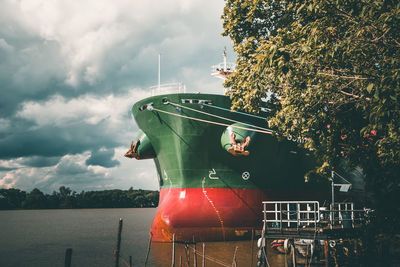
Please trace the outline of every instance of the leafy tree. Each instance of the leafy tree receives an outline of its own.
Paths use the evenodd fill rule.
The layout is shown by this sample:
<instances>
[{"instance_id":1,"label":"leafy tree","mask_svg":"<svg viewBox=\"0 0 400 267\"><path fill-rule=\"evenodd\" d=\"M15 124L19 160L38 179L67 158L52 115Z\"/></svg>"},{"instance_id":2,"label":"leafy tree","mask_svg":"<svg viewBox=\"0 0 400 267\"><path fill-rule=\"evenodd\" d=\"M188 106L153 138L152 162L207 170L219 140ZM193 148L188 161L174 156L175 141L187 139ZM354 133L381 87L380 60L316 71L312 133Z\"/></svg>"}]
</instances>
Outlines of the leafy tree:
<instances>
[{"instance_id":1,"label":"leafy tree","mask_svg":"<svg viewBox=\"0 0 400 267\"><path fill-rule=\"evenodd\" d=\"M29 194L28 193L25 201L22 205L23 208L28 209L40 209L47 208L47 199L45 195L39 189L35 188Z\"/></svg>"},{"instance_id":2,"label":"leafy tree","mask_svg":"<svg viewBox=\"0 0 400 267\"><path fill-rule=\"evenodd\" d=\"M233 102L233 108L258 113L263 98L268 98L272 111L268 120L269 125L281 136L289 135L308 138L309 142L302 144L314 152L321 161L318 172L326 175L345 158L350 167L361 166L366 177L367 189L375 193L377 213L386 231L397 232L400 210L399 206L400 180L400 3L396 1L345 0L331 1L321 0L287 1L265 0L227 0L223 15L225 35L230 37L238 54L236 73L228 78L224 86L231 87L229 94Z\"/></svg>"},{"instance_id":3,"label":"leafy tree","mask_svg":"<svg viewBox=\"0 0 400 267\"><path fill-rule=\"evenodd\" d=\"M10 188L12 189L0 189L0 209L15 209L21 207L26 198L26 192L16 189Z\"/></svg>"},{"instance_id":4,"label":"leafy tree","mask_svg":"<svg viewBox=\"0 0 400 267\"><path fill-rule=\"evenodd\" d=\"M61 199L68 199L71 195L72 192L70 188L69 187L61 186L59 189L59 195Z\"/></svg>"},{"instance_id":5,"label":"leafy tree","mask_svg":"<svg viewBox=\"0 0 400 267\"><path fill-rule=\"evenodd\" d=\"M77 193L69 188L61 185L59 192L55 191L50 195L45 194L36 188L27 194L27 193L18 189L0 189L0 210L9 209L37 209L50 208L54 209L77 208L121 208L144 207L155 207L158 205L159 191L140 190L135 190L131 188L128 190L115 190L93 191Z\"/></svg>"},{"instance_id":6,"label":"leafy tree","mask_svg":"<svg viewBox=\"0 0 400 267\"><path fill-rule=\"evenodd\" d=\"M147 206L151 207L158 206L159 196L159 192L157 191L148 191L144 196L147 201Z\"/></svg>"}]
</instances>

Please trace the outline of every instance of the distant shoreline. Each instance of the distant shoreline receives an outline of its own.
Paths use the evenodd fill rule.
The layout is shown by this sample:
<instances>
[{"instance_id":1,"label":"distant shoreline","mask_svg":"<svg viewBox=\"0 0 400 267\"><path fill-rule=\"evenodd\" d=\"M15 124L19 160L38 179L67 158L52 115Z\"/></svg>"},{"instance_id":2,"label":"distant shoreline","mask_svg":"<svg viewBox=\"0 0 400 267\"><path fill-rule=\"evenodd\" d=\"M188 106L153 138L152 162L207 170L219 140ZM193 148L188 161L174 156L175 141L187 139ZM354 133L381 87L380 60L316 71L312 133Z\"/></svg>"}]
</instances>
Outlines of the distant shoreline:
<instances>
[{"instance_id":1,"label":"distant shoreline","mask_svg":"<svg viewBox=\"0 0 400 267\"><path fill-rule=\"evenodd\" d=\"M2 211L33 211L38 210L36 211L48 210L48 211L52 210L56 211L63 210L83 210L88 209L86 210L104 209L140 209L153 208L157 208L157 206L153 207L153 206L149 207L118 207L108 208L104 207L94 208L47 208L29 209L20 208L16 209L0 209L0 213Z\"/></svg>"},{"instance_id":2,"label":"distant shoreline","mask_svg":"<svg viewBox=\"0 0 400 267\"><path fill-rule=\"evenodd\" d=\"M92 191L83 191L79 193L73 191L67 187L61 186L58 192L56 190L51 194L45 194L36 188L28 193L19 189L0 189L0 210L23 210L76 209L101 209L124 208L153 208L158 206L159 191L137 189L136 191L132 187L128 190L122 190L116 189L112 190Z\"/></svg>"}]
</instances>

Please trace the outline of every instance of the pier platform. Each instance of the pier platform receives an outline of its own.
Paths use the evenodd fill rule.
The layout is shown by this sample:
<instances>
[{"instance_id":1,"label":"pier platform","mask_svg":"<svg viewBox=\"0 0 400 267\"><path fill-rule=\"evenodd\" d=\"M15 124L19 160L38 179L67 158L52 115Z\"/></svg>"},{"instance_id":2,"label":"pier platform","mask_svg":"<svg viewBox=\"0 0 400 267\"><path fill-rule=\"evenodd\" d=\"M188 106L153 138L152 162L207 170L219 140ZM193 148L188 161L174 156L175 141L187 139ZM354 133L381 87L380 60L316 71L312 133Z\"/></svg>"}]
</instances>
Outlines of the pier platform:
<instances>
[{"instance_id":1,"label":"pier platform","mask_svg":"<svg viewBox=\"0 0 400 267\"><path fill-rule=\"evenodd\" d=\"M372 210L366 208L356 209L354 203L350 202L344 202L331 204L322 207L318 201L265 201L263 204L263 227L258 244L260 250L258 254L258 266L268 266L268 259L266 253L266 247L269 246L273 247L283 254L289 254L287 266L296 266L296 263L304 263L308 266L322 265L325 266L333 266L340 261L354 262L358 252L358 244L359 239L363 233L364 228L369 222Z\"/></svg>"}]
</instances>

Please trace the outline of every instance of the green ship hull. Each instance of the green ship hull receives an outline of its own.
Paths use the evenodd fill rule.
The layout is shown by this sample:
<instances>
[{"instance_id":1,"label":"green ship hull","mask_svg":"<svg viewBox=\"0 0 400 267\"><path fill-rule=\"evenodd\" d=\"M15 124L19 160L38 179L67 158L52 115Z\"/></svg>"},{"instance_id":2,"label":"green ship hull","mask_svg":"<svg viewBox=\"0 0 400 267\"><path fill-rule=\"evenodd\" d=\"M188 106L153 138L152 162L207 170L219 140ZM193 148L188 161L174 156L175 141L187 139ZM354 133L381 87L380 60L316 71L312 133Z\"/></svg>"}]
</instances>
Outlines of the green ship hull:
<instances>
[{"instance_id":1,"label":"green ship hull","mask_svg":"<svg viewBox=\"0 0 400 267\"><path fill-rule=\"evenodd\" d=\"M305 174L316 165L309 152L298 147L297 142L277 137L265 128L266 121L258 117L247 114L230 111L231 103L229 98L222 95L200 94L170 94L150 97L136 102L131 110L142 133L132 150L133 156L139 159L153 158L156 165L160 187L160 200L158 210L150 230L154 241L170 241L175 233L176 240L188 241L193 239L205 241L210 240L226 240L247 237L253 229L258 229L261 225L262 212L261 204L262 200L321 200L329 198L329 187L325 184L313 184L305 182ZM238 154L232 153L232 135L239 145L249 138L249 144Z\"/></svg>"}]
</instances>

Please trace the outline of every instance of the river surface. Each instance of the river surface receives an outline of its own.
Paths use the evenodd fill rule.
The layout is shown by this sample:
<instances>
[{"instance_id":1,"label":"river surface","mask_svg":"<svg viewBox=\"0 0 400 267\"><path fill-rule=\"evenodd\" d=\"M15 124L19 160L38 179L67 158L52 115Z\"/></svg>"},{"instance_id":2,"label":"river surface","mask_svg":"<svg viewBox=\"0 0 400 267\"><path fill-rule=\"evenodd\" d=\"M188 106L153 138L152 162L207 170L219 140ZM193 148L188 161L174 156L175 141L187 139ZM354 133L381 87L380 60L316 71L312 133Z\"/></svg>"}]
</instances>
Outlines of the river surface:
<instances>
[{"instance_id":1,"label":"river surface","mask_svg":"<svg viewBox=\"0 0 400 267\"><path fill-rule=\"evenodd\" d=\"M139 209L132 208L128 209L83 209L61 210L34 210L0 211L0 267L45 267L64 266L65 252L67 248L72 248L72 267L88 267L92 266L107 267L114 266L113 250L116 246L119 218L123 218L123 225L121 247L121 254L123 259L119 266L125 266L132 255L133 266L143 266L146 256L149 234L149 229L156 210L155 208L143 208ZM256 257L257 249L255 244L250 241L242 241L238 242L215 242L205 243L206 266L232 266L235 250L237 266L256 266ZM172 258L172 244L152 243L150 254L147 266L171 266ZM177 243L175 255L175 266L179 266L181 260L183 266L187 266L187 259L184 245ZM284 266L284 255L273 255L268 252L271 266L277 267ZM194 266L194 246L192 245L188 248L190 265ZM202 254L203 244L199 242L196 247L198 253ZM200 254L197 258L197 266L202 266L202 258Z\"/></svg>"}]
</instances>

